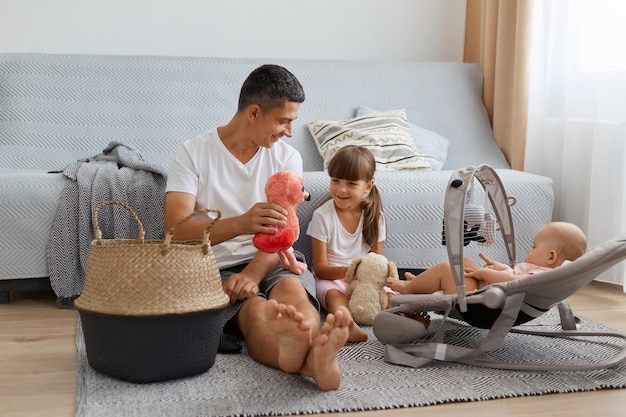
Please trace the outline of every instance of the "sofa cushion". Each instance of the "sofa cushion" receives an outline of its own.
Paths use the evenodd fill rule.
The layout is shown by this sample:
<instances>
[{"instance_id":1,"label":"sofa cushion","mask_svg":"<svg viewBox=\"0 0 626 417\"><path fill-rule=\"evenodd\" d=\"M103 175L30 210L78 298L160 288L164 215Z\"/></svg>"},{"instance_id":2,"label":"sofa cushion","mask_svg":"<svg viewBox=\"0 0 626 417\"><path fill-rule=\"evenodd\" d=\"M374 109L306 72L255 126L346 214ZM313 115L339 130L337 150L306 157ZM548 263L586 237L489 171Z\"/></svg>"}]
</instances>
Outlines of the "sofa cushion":
<instances>
[{"instance_id":1,"label":"sofa cushion","mask_svg":"<svg viewBox=\"0 0 626 417\"><path fill-rule=\"evenodd\" d=\"M408 124L405 110L401 109L384 112L368 114L350 119L338 121L315 121L308 124L309 130L324 161L324 168L338 149L349 144L361 145L369 149L375 157L378 171L417 170L431 170L430 164L414 144Z\"/></svg>"},{"instance_id":2,"label":"sofa cushion","mask_svg":"<svg viewBox=\"0 0 626 417\"><path fill-rule=\"evenodd\" d=\"M258 65L269 63L267 59L250 59L195 57L121 56L17 53L0 55L0 100L2 104L2 131L0 135L0 168L59 170L78 159L95 154L113 140L121 141L141 150L148 161L167 166L180 143L228 120L232 115L242 81ZM478 64L454 62L385 62L334 60L275 59L270 62L283 65L298 77L306 92L306 98L293 125L293 137L284 139L302 154L304 171L323 170L323 162L306 124L315 120L341 120L354 117L354 108L361 103L378 110L405 108L409 121L449 139L449 147L444 169L454 169L486 163L495 168L510 168L496 142L482 99L483 78Z\"/></svg>"},{"instance_id":3,"label":"sofa cushion","mask_svg":"<svg viewBox=\"0 0 626 417\"><path fill-rule=\"evenodd\" d=\"M446 160L449 143L448 139L430 130L421 127L409 121L408 124L416 147L422 152L429 163L432 170L441 170ZM355 116L357 117L381 112L366 106L359 106L356 111Z\"/></svg>"}]
</instances>

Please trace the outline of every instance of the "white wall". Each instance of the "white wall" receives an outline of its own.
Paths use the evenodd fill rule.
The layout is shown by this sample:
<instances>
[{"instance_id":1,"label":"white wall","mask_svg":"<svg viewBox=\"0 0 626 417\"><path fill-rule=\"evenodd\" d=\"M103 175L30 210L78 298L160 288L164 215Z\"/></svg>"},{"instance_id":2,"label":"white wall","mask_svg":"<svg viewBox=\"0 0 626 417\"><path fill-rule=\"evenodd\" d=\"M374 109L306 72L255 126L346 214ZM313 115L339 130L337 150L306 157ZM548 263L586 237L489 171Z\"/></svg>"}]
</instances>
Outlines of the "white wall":
<instances>
[{"instance_id":1,"label":"white wall","mask_svg":"<svg viewBox=\"0 0 626 417\"><path fill-rule=\"evenodd\" d=\"M466 0L157 0L0 0L0 52L86 53L271 58L298 58L433 61L462 61Z\"/></svg>"}]
</instances>

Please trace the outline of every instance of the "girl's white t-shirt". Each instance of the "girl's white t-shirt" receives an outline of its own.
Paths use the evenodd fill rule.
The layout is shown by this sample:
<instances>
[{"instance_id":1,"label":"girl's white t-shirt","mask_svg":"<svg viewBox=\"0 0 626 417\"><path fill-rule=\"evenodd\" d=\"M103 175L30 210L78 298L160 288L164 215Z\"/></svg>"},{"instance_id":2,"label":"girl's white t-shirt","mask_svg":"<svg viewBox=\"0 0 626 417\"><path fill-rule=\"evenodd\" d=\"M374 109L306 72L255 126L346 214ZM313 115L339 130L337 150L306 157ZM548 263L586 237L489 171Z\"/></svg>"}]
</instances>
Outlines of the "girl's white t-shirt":
<instances>
[{"instance_id":1,"label":"girl's white t-shirt","mask_svg":"<svg viewBox=\"0 0 626 417\"><path fill-rule=\"evenodd\" d=\"M363 216L362 214L357 228L354 233L349 233L342 225L336 212L332 198L314 211L307 230L307 235L327 244L327 256L329 265L338 266L349 266L354 259L367 255L371 248L363 239ZM386 229L385 222L381 221L378 241L385 241Z\"/></svg>"},{"instance_id":2,"label":"girl's white t-shirt","mask_svg":"<svg viewBox=\"0 0 626 417\"><path fill-rule=\"evenodd\" d=\"M300 153L282 140L277 142L270 148L260 147L254 157L245 164L241 163L224 145L218 135L216 128L181 144L175 154L168 173L166 192L172 191L189 193L196 196L196 209L207 208L219 209L223 218L228 218L241 215L249 210L255 203L267 201L264 188L269 176L280 170L289 170L302 177L302 161ZM252 244L253 235L242 235L212 247L213 253L220 268L248 261L259 251Z\"/></svg>"}]
</instances>

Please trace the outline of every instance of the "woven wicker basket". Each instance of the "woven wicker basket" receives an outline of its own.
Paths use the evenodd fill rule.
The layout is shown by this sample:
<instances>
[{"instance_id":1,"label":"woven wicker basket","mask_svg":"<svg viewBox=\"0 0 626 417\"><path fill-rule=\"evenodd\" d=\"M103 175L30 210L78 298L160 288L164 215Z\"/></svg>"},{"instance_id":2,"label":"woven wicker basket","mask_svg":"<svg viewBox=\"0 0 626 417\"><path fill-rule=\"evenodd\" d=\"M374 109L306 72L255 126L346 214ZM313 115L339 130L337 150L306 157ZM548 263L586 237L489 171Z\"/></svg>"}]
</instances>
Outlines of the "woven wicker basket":
<instances>
[{"instance_id":1,"label":"woven wicker basket","mask_svg":"<svg viewBox=\"0 0 626 417\"><path fill-rule=\"evenodd\" d=\"M84 292L74 301L81 318L89 364L95 369L120 379L144 383L188 376L208 370L214 363L223 324L223 310L230 300L223 290L219 272L209 241L210 231L221 215L219 210L207 209L197 211L179 221L167 232L163 241L144 240L144 230L140 220L129 206L119 201L105 201L94 209L93 221L96 237L91 245L86 270ZM98 213L103 207L114 204L124 207L134 219L139 229L139 239L103 239L98 223ZM178 225L201 213L215 213L215 218L205 231L202 241L173 242L172 237Z\"/></svg>"}]
</instances>

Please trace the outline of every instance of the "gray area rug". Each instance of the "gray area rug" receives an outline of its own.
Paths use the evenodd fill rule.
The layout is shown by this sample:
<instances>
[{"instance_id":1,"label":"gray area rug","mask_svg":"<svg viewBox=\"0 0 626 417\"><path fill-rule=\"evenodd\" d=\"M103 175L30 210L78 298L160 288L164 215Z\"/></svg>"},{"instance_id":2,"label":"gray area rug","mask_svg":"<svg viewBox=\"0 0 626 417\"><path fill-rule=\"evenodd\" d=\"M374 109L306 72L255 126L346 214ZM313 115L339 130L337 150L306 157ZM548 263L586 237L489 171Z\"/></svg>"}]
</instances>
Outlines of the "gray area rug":
<instances>
[{"instance_id":1,"label":"gray area rug","mask_svg":"<svg viewBox=\"0 0 626 417\"><path fill-rule=\"evenodd\" d=\"M425 406L443 403L486 400L513 397L626 387L626 362L613 369L580 372L512 371L483 368L452 363L436 362L426 367L417 369L393 365L383 361L385 346L377 341L370 328L365 328L370 334L369 342L346 345L338 355L343 377L340 389L332 392L320 392L311 380L272 369L253 361L245 350L240 354L218 354L214 366L206 373L193 377L166 382L141 385L117 380L97 372L88 365L80 320L77 325L78 371L77 417L129 416L142 417L175 416L182 417L217 416L274 416L372 410ZM614 354L624 344L617 338L584 338L574 340L509 334L499 349L489 354L488 358L503 361L527 361L579 363L598 362ZM484 331L451 322L448 333L451 338L474 344L483 339ZM557 314L549 311L534 327L555 329ZM581 330L608 330L604 325L581 318ZM434 319L430 329L437 328L439 316L431 315Z\"/></svg>"}]
</instances>

